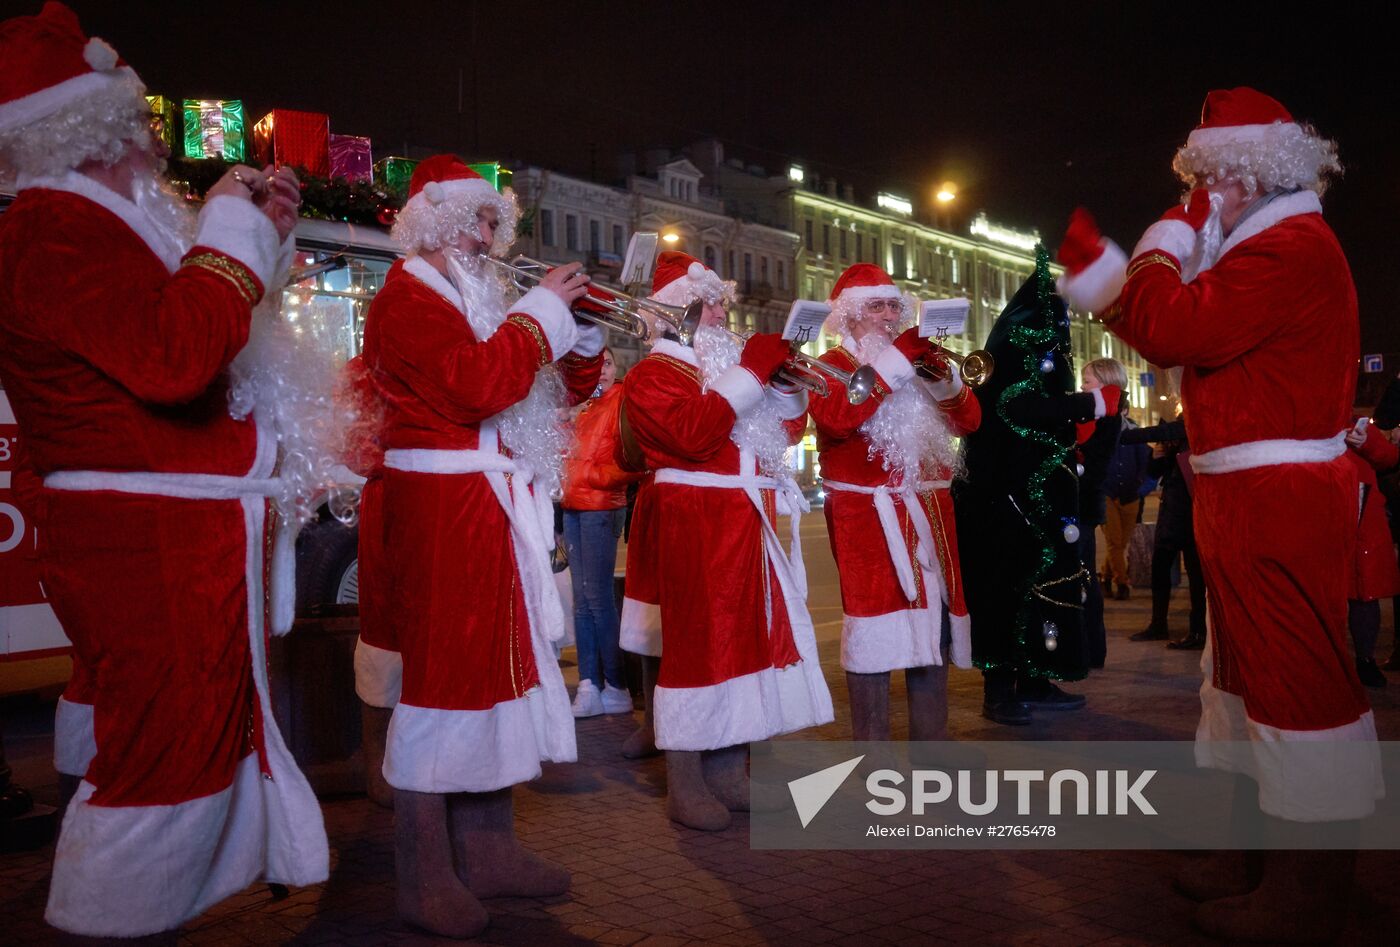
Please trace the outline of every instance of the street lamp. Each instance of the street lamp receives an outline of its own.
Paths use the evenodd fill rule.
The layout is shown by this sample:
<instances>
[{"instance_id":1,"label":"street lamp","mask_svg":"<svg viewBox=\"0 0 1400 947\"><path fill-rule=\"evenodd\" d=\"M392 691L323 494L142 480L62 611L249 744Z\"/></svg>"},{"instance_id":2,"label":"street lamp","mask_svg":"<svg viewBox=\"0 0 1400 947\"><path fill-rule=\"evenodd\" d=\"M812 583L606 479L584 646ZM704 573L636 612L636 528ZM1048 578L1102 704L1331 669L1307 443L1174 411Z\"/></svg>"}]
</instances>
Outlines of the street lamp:
<instances>
[{"instance_id":1,"label":"street lamp","mask_svg":"<svg viewBox=\"0 0 1400 947\"><path fill-rule=\"evenodd\" d=\"M942 208L944 217L947 217L947 211L952 202L956 199L957 193L957 187L954 183L945 181L935 193L935 199L940 208ZM939 214L937 210L935 212L935 224L937 225L939 221Z\"/></svg>"},{"instance_id":2,"label":"street lamp","mask_svg":"<svg viewBox=\"0 0 1400 947\"><path fill-rule=\"evenodd\" d=\"M662 235L662 240L669 244L673 245L679 241L680 237L676 232L670 231Z\"/></svg>"}]
</instances>

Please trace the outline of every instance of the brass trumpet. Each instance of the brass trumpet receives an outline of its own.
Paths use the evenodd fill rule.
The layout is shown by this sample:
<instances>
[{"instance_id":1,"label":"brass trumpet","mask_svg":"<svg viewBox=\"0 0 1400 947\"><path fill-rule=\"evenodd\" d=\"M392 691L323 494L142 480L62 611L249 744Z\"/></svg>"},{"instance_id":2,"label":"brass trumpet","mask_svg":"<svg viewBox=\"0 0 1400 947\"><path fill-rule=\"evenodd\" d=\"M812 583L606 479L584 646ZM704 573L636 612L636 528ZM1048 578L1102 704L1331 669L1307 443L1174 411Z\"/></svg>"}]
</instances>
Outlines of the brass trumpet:
<instances>
[{"instance_id":1,"label":"brass trumpet","mask_svg":"<svg viewBox=\"0 0 1400 947\"><path fill-rule=\"evenodd\" d=\"M960 376L965 384L972 388L981 387L992 375L996 364L991 353L985 350L976 350L964 356L940 347L935 355L948 359L958 366ZM932 380L940 380L942 376L937 374L926 364L925 360L921 358L915 364L916 372L922 377Z\"/></svg>"},{"instance_id":2,"label":"brass trumpet","mask_svg":"<svg viewBox=\"0 0 1400 947\"><path fill-rule=\"evenodd\" d=\"M655 319L665 331L684 345L690 345L703 313L703 302L696 301L685 307L671 306L590 285L585 295L572 304L571 311L575 318L643 340L650 338L655 332L647 317ZM540 261L521 255L508 262L487 256L482 258L509 273L512 284L523 293L539 284L553 267Z\"/></svg>"},{"instance_id":3,"label":"brass trumpet","mask_svg":"<svg viewBox=\"0 0 1400 947\"><path fill-rule=\"evenodd\" d=\"M852 404L862 404L874 390L877 377L875 370L869 365L861 366L850 372L845 371L804 353L793 343L792 353L784 365L774 377L779 380L810 392L820 397L825 397L830 393L826 378L838 380L845 386L848 402ZM727 333L746 342L749 336L736 333L726 328Z\"/></svg>"}]
</instances>

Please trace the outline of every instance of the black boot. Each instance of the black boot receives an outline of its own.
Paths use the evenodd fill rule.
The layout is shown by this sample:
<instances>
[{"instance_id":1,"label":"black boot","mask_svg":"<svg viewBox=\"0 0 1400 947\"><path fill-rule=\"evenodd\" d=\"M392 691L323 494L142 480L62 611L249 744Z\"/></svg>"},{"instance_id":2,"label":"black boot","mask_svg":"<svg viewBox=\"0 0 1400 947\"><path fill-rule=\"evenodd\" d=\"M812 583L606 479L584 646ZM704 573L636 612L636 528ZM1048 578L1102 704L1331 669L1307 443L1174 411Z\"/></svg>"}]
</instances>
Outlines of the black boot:
<instances>
[{"instance_id":1,"label":"black boot","mask_svg":"<svg viewBox=\"0 0 1400 947\"><path fill-rule=\"evenodd\" d=\"M1387 680L1374 659L1368 658L1356 658L1356 665L1357 671L1361 682L1365 687L1380 689L1386 686Z\"/></svg>"},{"instance_id":2,"label":"black boot","mask_svg":"<svg viewBox=\"0 0 1400 947\"><path fill-rule=\"evenodd\" d=\"M1131 635L1129 640L1135 642L1157 641L1169 639L1169 634L1165 622L1160 623L1155 619L1142 631Z\"/></svg>"},{"instance_id":3,"label":"black boot","mask_svg":"<svg viewBox=\"0 0 1400 947\"><path fill-rule=\"evenodd\" d=\"M1021 678L1017 684L1017 696L1019 700L1034 710L1067 711L1080 709L1086 705L1086 698L1082 695L1065 692L1049 680L1042 678Z\"/></svg>"},{"instance_id":4,"label":"black boot","mask_svg":"<svg viewBox=\"0 0 1400 947\"><path fill-rule=\"evenodd\" d=\"M982 714L985 718L1000 724L1016 726L1031 724L1031 712L1029 706L1017 698L1014 672L999 670L984 671L984 704Z\"/></svg>"}]
</instances>

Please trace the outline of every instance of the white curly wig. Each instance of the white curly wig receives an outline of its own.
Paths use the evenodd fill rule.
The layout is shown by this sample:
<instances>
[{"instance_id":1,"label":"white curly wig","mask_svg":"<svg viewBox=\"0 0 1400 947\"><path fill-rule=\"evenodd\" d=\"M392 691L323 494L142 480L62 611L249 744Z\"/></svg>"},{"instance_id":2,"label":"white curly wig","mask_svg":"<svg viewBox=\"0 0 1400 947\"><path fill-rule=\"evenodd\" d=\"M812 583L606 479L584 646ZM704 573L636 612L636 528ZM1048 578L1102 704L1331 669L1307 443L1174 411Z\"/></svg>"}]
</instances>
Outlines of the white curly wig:
<instances>
[{"instance_id":1,"label":"white curly wig","mask_svg":"<svg viewBox=\"0 0 1400 947\"><path fill-rule=\"evenodd\" d=\"M871 288L853 288L843 291L840 296L831 302L832 309L823 326L825 332L839 340L849 339L852 335L851 325L858 320L863 303L872 298L889 298L892 294L890 290L898 294L901 304L901 312L898 325L901 329L913 323L914 311L912 294L899 292L896 287L875 287ZM883 290L886 292L870 292L871 289Z\"/></svg>"},{"instance_id":2,"label":"white curly wig","mask_svg":"<svg viewBox=\"0 0 1400 947\"><path fill-rule=\"evenodd\" d=\"M1197 129L1176 153L1172 169L1189 187L1208 186L1230 177L1236 177L1248 191L1298 190L1309 189L1322 196L1332 177L1342 173L1335 142L1322 137L1309 125L1290 122L1276 122L1258 127L1249 134L1211 135L1217 129Z\"/></svg>"},{"instance_id":3,"label":"white curly wig","mask_svg":"<svg viewBox=\"0 0 1400 947\"><path fill-rule=\"evenodd\" d=\"M478 180L465 187L454 187L465 182L448 182L445 186L432 181L406 202L395 218L390 235L408 255L439 249L454 242L459 234L465 232L480 240L477 224L477 212L484 206L494 206L498 215L498 224L490 255L504 258L515 241L519 210L514 193L509 187L499 193L484 181Z\"/></svg>"},{"instance_id":4,"label":"white curly wig","mask_svg":"<svg viewBox=\"0 0 1400 947\"><path fill-rule=\"evenodd\" d=\"M132 144L147 149L151 147L151 109L145 98L145 86L130 68L119 68L106 75L105 80L88 94L71 100L40 118L26 124L0 129L0 167L7 177L52 177L91 161L98 161L110 166L122 159Z\"/></svg>"}]
</instances>

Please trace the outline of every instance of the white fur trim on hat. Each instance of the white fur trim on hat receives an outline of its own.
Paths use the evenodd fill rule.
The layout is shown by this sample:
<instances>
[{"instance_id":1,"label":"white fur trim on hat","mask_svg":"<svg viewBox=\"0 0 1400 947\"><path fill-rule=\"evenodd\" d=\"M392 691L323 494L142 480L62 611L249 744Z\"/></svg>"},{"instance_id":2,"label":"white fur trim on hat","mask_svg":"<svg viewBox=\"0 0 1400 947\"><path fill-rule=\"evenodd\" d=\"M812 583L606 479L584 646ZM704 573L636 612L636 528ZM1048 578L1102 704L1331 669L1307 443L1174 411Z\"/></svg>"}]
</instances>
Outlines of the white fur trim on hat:
<instances>
[{"instance_id":1,"label":"white fur trim on hat","mask_svg":"<svg viewBox=\"0 0 1400 947\"><path fill-rule=\"evenodd\" d=\"M12 131L53 115L72 103L95 96L120 92L123 86L135 82L144 93L144 86L130 66L112 70L84 73L0 106L0 134Z\"/></svg>"},{"instance_id":2,"label":"white fur trim on hat","mask_svg":"<svg viewBox=\"0 0 1400 947\"><path fill-rule=\"evenodd\" d=\"M698 299L708 303L732 302L736 295L737 284L731 280L724 280L697 261L689 266L687 274L672 281L649 296L652 300L670 306L685 306Z\"/></svg>"},{"instance_id":3,"label":"white fur trim on hat","mask_svg":"<svg viewBox=\"0 0 1400 947\"><path fill-rule=\"evenodd\" d=\"M845 288L834 301L848 300L861 301L872 299L902 299L903 293L896 285L879 285L877 286L858 286Z\"/></svg>"},{"instance_id":4,"label":"white fur trim on hat","mask_svg":"<svg viewBox=\"0 0 1400 947\"><path fill-rule=\"evenodd\" d=\"M1060 295L1070 303L1072 307L1093 312L1101 312L1117 299L1125 282L1127 258L1121 249L1113 241L1103 238L1100 243L1104 250L1095 261L1077 274L1072 275L1067 272L1059 278L1056 285Z\"/></svg>"},{"instance_id":5,"label":"white fur trim on hat","mask_svg":"<svg viewBox=\"0 0 1400 947\"><path fill-rule=\"evenodd\" d=\"M1161 250L1172 255L1179 263L1183 263L1189 259L1195 248L1197 239L1197 231L1184 221L1171 219L1157 221L1146 230L1136 245L1132 254L1132 260L1152 250Z\"/></svg>"},{"instance_id":6,"label":"white fur trim on hat","mask_svg":"<svg viewBox=\"0 0 1400 947\"><path fill-rule=\"evenodd\" d=\"M550 360L557 360L572 350L578 341L578 328L569 309L555 293L537 285L521 297L519 301L510 306L510 314L523 314L535 320L540 326L550 347Z\"/></svg>"},{"instance_id":7,"label":"white fur trim on hat","mask_svg":"<svg viewBox=\"0 0 1400 947\"><path fill-rule=\"evenodd\" d=\"M237 260L249 269L259 279L265 295L272 289L277 267L280 244L275 227L266 215L249 201L228 195L211 198L200 211L195 245L209 247Z\"/></svg>"},{"instance_id":8,"label":"white fur trim on hat","mask_svg":"<svg viewBox=\"0 0 1400 947\"><path fill-rule=\"evenodd\" d=\"M763 401L765 388L751 371L741 365L734 365L723 373L709 388L723 397L729 402L737 417L745 416L754 410Z\"/></svg>"},{"instance_id":9,"label":"white fur trim on hat","mask_svg":"<svg viewBox=\"0 0 1400 947\"><path fill-rule=\"evenodd\" d=\"M430 182L403 205L395 220L390 234L408 254L441 248L465 227L474 228L476 211L487 204L496 208L499 220L491 255L503 256L515 241L515 227L520 213L512 191L497 192L485 179L476 178L444 182Z\"/></svg>"},{"instance_id":10,"label":"white fur trim on hat","mask_svg":"<svg viewBox=\"0 0 1400 947\"><path fill-rule=\"evenodd\" d=\"M1187 148L1212 148L1234 144L1262 142L1271 135L1287 131L1302 131L1298 123L1274 122L1273 123L1215 127L1194 129L1188 136Z\"/></svg>"},{"instance_id":11,"label":"white fur trim on hat","mask_svg":"<svg viewBox=\"0 0 1400 947\"><path fill-rule=\"evenodd\" d=\"M901 389L915 377L915 370L911 362L897 347L890 345L881 352L872 364L879 376L892 391Z\"/></svg>"}]
</instances>

